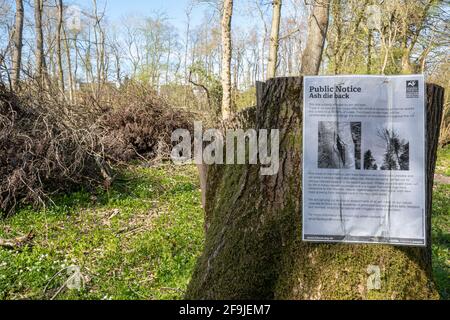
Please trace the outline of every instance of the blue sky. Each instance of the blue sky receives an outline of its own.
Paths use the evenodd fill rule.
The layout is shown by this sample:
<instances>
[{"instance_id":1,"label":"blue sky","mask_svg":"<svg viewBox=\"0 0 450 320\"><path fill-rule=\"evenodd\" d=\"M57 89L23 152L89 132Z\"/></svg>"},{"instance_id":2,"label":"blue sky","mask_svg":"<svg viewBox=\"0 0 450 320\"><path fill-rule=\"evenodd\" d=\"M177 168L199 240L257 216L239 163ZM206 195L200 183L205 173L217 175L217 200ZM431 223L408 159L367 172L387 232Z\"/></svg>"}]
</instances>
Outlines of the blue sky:
<instances>
[{"instance_id":1,"label":"blue sky","mask_svg":"<svg viewBox=\"0 0 450 320\"><path fill-rule=\"evenodd\" d=\"M185 28L186 18L185 10L190 2L190 0L113 0L98 0L98 4L99 10L103 9L106 1L106 15L111 22L119 23L122 17L129 15L150 16L157 12L165 13L169 19L170 23L180 29ZM207 5L203 4L199 5L196 5L192 13L192 24L194 25L202 19L204 10ZM92 0L73 0L73 4L78 5L83 8L90 8L92 5Z\"/></svg>"},{"instance_id":2,"label":"blue sky","mask_svg":"<svg viewBox=\"0 0 450 320\"><path fill-rule=\"evenodd\" d=\"M188 4L189 0L130 0L126 1L120 0L108 0L109 13L112 18L116 18L127 12L138 13L145 15L148 15L155 11L164 11L168 13L175 19L184 19L184 11Z\"/></svg>"},{"instance_id":3,"label":"blue sky","mask_svg":"<svg viewBox=\"0 0 450 320\"><path fill-rule=\"evenodd\" d=\"M186 23L186 15L185 11L191 0L97 0L99 10L103 9L106 2L106 15L109 21L115 23L120 23L122 17L136 14L139 16L150 16L156 12L165 13L171 24L178 28L180 31L184 30ZM235 7L233 19L233 25L243 25L257 22L242 16L240 8L245 2L242 0L235 1ZM204 13L210 4L199 4L197 3L192 11L191 26L199 24L204 16ZM92 0L69 0L72 4L77 5L84 9L92 8Z\"/></svg>"}]
</instances>

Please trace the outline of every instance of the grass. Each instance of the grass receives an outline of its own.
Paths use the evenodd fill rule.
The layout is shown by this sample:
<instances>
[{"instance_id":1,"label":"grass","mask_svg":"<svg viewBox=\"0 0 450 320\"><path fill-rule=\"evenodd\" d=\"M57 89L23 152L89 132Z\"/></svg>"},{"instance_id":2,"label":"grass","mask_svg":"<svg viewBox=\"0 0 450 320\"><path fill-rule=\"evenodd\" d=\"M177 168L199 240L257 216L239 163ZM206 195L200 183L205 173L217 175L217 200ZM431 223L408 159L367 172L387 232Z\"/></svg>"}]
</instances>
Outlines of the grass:
<instances>
[{"instance_id":1,"label":"grass","mask_svg":"<svg viewBox=\"0 0 450 320\"><path fill-rule=\"evenodd\" d=\"M442 175L449 177L450 177L450 145L446 147L438 149L438 157L436 167L436 173Z\"/></svg>"},{"instance_id":2,"label":"grass","mask_svg":"<svg viewBox=\"0 0 450 320\"><path fill-rule=\"evenodd\" d=\"M18 251L0 250L0 299L181 299L188 283L195 263L203 247L203 214L197 176L195 167L175 167L167 165L156 168L146 168L132 167L124 171L123 175L108 192L98 191L95 196L87 192L80 192L57 198L53 206L37 212L29 208L22 209L13 217L0 222L0 238L11 238L35 230L34 246ZM450 206L450 184L436 183L434 193L432 234L433 238L433 266L436 283L443 299L449 299L450 256L449 252ZM437 174L450 177L450 147L439 150ZM77 283L69 278L78 267L82 277L81 290L68 289Z\"/></svg>"},{"instance_id":3,"label":"grass","mask_svg":"<svg viewBox=\"0 0 450 320\"><path fill-rule=\"evenodd\" d=\"M9 238L34 230L36 234L33 247L18 251L0 250L0 299L182 299L195 262L203 246L203 216L195 168L166 166L162 168L133 168L127 171L109 192L98 192L95 197L86 192L79 192L55 200L55 206L36 212L29 208L21 210L13 217L0 223L0 237ZM82 275L81 290L69 290L74 281L67 281L78 269Z\"/></svg>"},{"instance_id":4,"label":"grass","mask_svg":"<svg viewBox=\"0 0 450 320\"><path fill-rule=\"evenodd\" d=\"M435 183L433 198L432 234L432 243L433 267L435 279L437 285L442 298L446 300L450 299L450 254L449 250L450 246L450 184L442 183ZM446 177L450 177L450 145L445 148L438 150L438 158L436 170L436 174L441 175Z\"/></svg>"},{"instance_id":5,"label":"grass","mask_svg":"<svg viewBox=\"0 0 450 320\"><path fill-rule=\"evenodd\" d=\"M449 250L450 246L450 185L436 185L434 193L432 227L432 241L433 267L435 279L437 285L442 298L446 300L450 299L450 254Z\"/></svg>"}]
</instances>

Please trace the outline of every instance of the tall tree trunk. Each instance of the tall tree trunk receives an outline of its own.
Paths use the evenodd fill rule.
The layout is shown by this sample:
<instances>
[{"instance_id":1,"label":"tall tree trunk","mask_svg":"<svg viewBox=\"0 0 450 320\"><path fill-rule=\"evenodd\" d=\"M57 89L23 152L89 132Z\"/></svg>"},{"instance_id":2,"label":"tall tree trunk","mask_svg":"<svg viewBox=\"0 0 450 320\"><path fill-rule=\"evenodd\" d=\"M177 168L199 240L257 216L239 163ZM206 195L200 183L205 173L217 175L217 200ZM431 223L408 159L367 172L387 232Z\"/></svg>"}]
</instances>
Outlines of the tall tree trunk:
<instances>
[{"instance_id":1,"label":"tall tree trunk","mask_svg":"<svg viewBox=\"0 0 450 320\"><path fill-rule=\"evenodd\" d=\"M43 32L42 25L43 0L34 0L35 9L34 7L35 22L36 42L36 48L35 52L36 60L36 69L38 81L39 86L42 87L44 84L46 76L46 66L44 52Z\"/></svg>"},{"instance_id":2,"label":"tall tree trunk","mask_svg":"<svg viewBox=\"0 0 450 320\"><path fill-rule=\"evenodd\" d=\"M119 53L118 48L115 54L116 73L116 80L119 86L123 85L122 84L121 73L121 62Z\"/></svg>"},{"instance_id":3,"label":"tall tree trunk","mask_svg":"<svg viewBox=\"0 0 450 320\"><path fill-rule=\"evenodd\" d=\"M75 89L74 84L74 77L72 69L72 63L70 45L68 37L66 32L65 27L63 27L64 41L68 69L68 73L69 89L70 89L69 94L69 100L74 103L74 91Z\"/></svg>"},{"instance_id":4,"label":"tall tree trunk","mask_svg":"<svg viewBox=\"0 0 450 320\"><path fill-rule=\"evenodd\" d=\"M190 41L189 36L190 38L190 26L191 20L192 6L193 5L189 4L185 12L187 20L186 23L186 40L184 56L184 70L185 74L184 89L184 101L183 105L188 108L188 94L190 89L188 85L189 83L189 71L187 66L188 64L188 57Z\"/></svg>"},{"instance_id":5,"label":"tall tree trunk","mask_svg":"<svg viewBox=\"0 0 450 320\"><path fill-rule=\"evenodd\" d=\"M96 53L95 61L96 65L96 82L92 84L93 92L94 95L97 99L103 84L105 84L106 80L105 54L105 38L104 31L101 25L102 17L99 13L97 0L92 0L92 4L94 9L93 16L95 21L93 30L94 32L95 49Z\"/></svg>"},{"instance_id":6,"label":"tall tree trunk","mask_svg":"<svg viewBox=\"0 0 450 320\"><path fill-rule=\"evenodd\" d=\"M79 61L79 57L80 55L78 45L78 34L76 33L75 32L73 41L75 53L74 56L75 60L74 60L73 79L74 92L78 87L78 77ZM73 97L74 98L74 102L76 103L77 97L75 93Z\"/></svg>"},{"instance_id":7,"label":"tall tree trunk","mask_svg":"<svg viewBox=\"0 0 450 320\"><path fill-rule=\"evenodd\" d=\"M281 16L282 0L273 0L273 11L271 32L270 43L268 64L267 73L267 79L270 79L276 77L276 73L278 61L279 37L280 26Z\"/></svg>"},{"instance_id":8,"label":"tall tree trunk","mask_svg":"<svg viewBox=\"0 0 450 320\"><path fill-rule=\"evenodd\" d=\"M367 74L371 74L372 70L372 37L373 37L371 28L370 30L369 28L368 33L367 52Z\"/></svg>"},{"instance_id":9,"label":"tall tree trunk","mask_svg":"<svg viewBox=\"0 0 450 320\"><path fill-rule=\"evenodd\" d=\"M409 74L413 73L413 68L411 64L410 57L410 53L411 55L409 48L404 48L402 49L401 66L401 70L402 74Z\"/></svg>"},{"instance_id":10,"label":"tall tree trunk","mask_svg":"<svg viewBox=\"0 0 450 320\"><path fill-rule=\"evenodd\" d=\"M280 170L276 176L260 176L260 165L216 165L207 167L206 198L205 210L206 216L206 240L203 254L199 259L186 295L188 299L412 299L431 299L438 298L432 279L431 256L431 239L426 248L416 248L385 245L314 244L302 241L302 190L301 186L302 170L302 110L303 78L274 78L263 84L257 84L258 99L255 115L240 126L244 128L272 128L280 130ZM427 187L428 221L427 239L431 238L431 204L434 170L443 104L443 89L429 84L427 92L428 99L427 112L428 131L427 168L428 183ZM381 290L372 290L368 286L370 266L379 266L381 273Z\"/></svg>"},{"instance_id":11,"label":"tall tree trunk","mask_svg":"<svg viewBox=\"0 0 450 320\"><path fill-rule=\"evenodd\" d=\"M57 0L56 7L57 5L58 13L58 22L56 39L57 57L59 85L61 93L64 97L65 88L64 77L64 72L62 62L61 36L63 27L63 1L61 0Z\"/></svg>"},{"instance_id":12,"label":"tall tree trunk","mask_svg":"<svg viewBox=\"0 0 450 320\"><path fill-rule=\"evenodd\" d=\"M222 86L223 90L222 105L222 114L223 120L227 120L232 113L231 70L232 47L231 34L231 25L233 9L233 0L223 0L223 8L221 28L222 37Z\"/></svg>"},{"instance_id":13,"label":"tall tree trunk","mask_svg":"<svg viewBox=\"0 0 450 320\"><path fill-rule=\"evenodd\" d=\"M309 20L307 44L303 54L301 72L302 75L317 75L319 72L321 64L329 22L330 8L330 0L315 0Z\"/></svg>"},{"instance_id":14,"label":"tall tree trunk","mask_svg":"<svg viewBox=\"0 0 450 320\"><path fill-rule=\"evenodd\" d=\"M23 37L23 33L24 13L23 0L16 0L16 11L14 29L13 45L12 66L12 85L13 89L17 89L20 79L21 65L22 57Z\"/></svg>"},{"instance_id":15,"label":"tall tree trunk","mask_svg":"<svg viewBox=\"0 0 450 320\"><path fill-rule=\"evenodd\" d=\"M168 85L169 81L170 63L170 58L172 53L171 51L172 47L171 40L171 36L169 33L168 44L168 49L166 62L165 79L165 85Z\"/></svg>"}]
</instances>

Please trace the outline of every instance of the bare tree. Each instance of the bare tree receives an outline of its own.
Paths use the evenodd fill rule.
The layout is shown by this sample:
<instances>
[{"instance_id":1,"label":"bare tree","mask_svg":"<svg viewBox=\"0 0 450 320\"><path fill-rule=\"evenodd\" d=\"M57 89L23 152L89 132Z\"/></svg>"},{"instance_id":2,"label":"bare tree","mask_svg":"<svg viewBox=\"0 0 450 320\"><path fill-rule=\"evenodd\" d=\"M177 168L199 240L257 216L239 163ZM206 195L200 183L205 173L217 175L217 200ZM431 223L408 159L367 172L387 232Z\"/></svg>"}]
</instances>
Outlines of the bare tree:
<instances>
[{"instance_id":1,"label":"bare tree","mask_svg":"<svg viewBox=\"0 0 450 320\"><path fill-rule=\"evenodd\" d=\"M222 115L224 121L229 118L232 112L231 80L231 63L232 53L231 26L233 7L233 0L224 0L223 2L222 25L222 81L223 94L222 103Z\"/></svg>"},{"instance_id":2,"label":"bare tree","mask_svg":"<svg viewBox=\"0 0 450 320\"><path fill-rule=\"evenodd\" d=\"M259 59L261 64L261 77L264 79L266 75L266 64L265 66L266 48L267 40L269 31L268 30L268 24L266 21L264 9L262 4L260 0L255 0L254 4L255 4L256 8L255 8L258 13L262 23L263 27L263 32L261 45L260 54L261 58ZM253 16L253 11L252 14Z\"/></svg>"},{"instance_id":3,"label":"bare tree","mask_svg":"<svg viewBox=\"0 0 450 320\"><path fill-rule=\"evenodd\" d=\"M319 72L321 64L329 22L330 6L330 0L315 0L313 4L312 11L309 19L308 38L302 59L301 75L317 75Z\"/></svg>"},{"instance_id":4,"label":"bare tree","mask_svg":"<svg viewBox=\"0 0 450 320\"><path fill-rule=\"evenodd\" d=\"M185 80L185 84L188 84L189 72L187 65L189 48L190 43L189 40L191 28L191 18L193 7L193 3L191 2L193 1L189 2L186 9L185 8L186 22L186 27L185 42L184 63Z\"/></svg>"},{"instance_id":5,"label":"bare tree","mask_svg":"<svg viewBox=\"0 0 450 320\"><path fill-rule=\"evenodd\" d=\"M16 89L20 80L20 76L22 56L23 38L23 33L24 13L23 0L16 0L16 10L14 30L13 41L12 69L12 85L14 89Z\"/></svg>"},{"instance_id":6,"label":"bare tree","mask_svg":"<svg viewBox=\"0 0 450 320\"><path fill-rule=\"evenodd\" d=\"M128 17L123 21L124 33L124 44L127 49L126 54L130 63L132 68L131 73L132 78L137 76L138 70L142 63L143 58L142 55L142 51L139 47L142 41L142 33L140 29L135 25L137 20L133 17Z\"/></svg>"},{"instance_id":7,"label":"bare tree","mask_svg":"<svg viewBox=\"0 0 450 320\"><path fill-rule=\"evenodd\" d=\"M75 83L74 74L72 70L72 65L71 48L67 32L65 26L63 26L64 44L67 62L68 75L69 93L69 100L72 102L76 101L75 100ZM76 40L75 42L75 47L76 45Z\"/></svg>"},{"instance_id":8,"label":"bare tree","mask_svg":"<svg viewBox=\"0 0 450 320\"><path fill-rule=\"evenodd\" d=\"M44 84L46 76L46 66L44 52L43 32L42 25L43 0L35 0L34 3L35 26L36 38L36 47L35 51L36 61L36 67L38 82L41 87Z\"/></svg>"},{"instance_id":9,"label":"bare tree","mask_svg":"<svg viewBox=\"0 0 450 320\"><path fill-rule=\"evenodd\" d=\"M105 48L106 44L106 40L105 31L102 23L105 15L105 10L99 13L98 7L97 0L92 0L93 12L92 18L94 22L93 30L96 56L96 85L95 94L98 95L100 91L101 86L106 83L107 78L106 73L106 63L105 61L106 57Z\"/></svg>"},{"instance_id":10,"label":"bare tree","mask_svg":"<svg viewBox=\"0 0 450 320\"><path fill-rule=\"evenodd\" d=\"M122 60L121 53L122 49L118 38L116 33L113 33L110 46L111 46L111 53L113 57L115 65L115 73L117 84L121 85L122 83L122 77L121 72L122 74L122 69L121 58Z\"/></svg>"},{"instance_id":11,"label":"bare tree","mask_svg":"<svg viewBox=\"0 0 450 320\"><path fill-rule=\"evenodd\" d=\"M282 0L273 0L273 11L271 32L269 54L268 66L267 71L267 79L274 78L276 75L277 66L278 62L279 35L280 31L281 11L282 5Z\"/></svg>"},{"instance_id":12,"label":"bare tree","mask_svg":"<svg viewBox=\"0 0 450 320\"><path fill-rule=\"evenodd\" d=\"M60 90L62 95L64 96L65 87L64 80L64 73L62 61L61 37L63 30L63 1L61 0L56 0L56 5L58 12L58 23L56 35L57 60L58 68L58 77Z\"/></svg>"},{"instance_id":13,"label":"bare tree","mask_svg":"<svg viewBox=\"0 0 450 320\"><path fill-rule=\"evenodd\" d=\"M355 70L349 70L345 68L350 65L354 65L351 61L355 59L355 51L357 51L355 47L360 45L365 42L370 43L372 40L367 37L367 32L370 36L371 29L367 27L367 31L361 31L364 20L368 13L368 8L369 0L358 1L350 0L347 1L333 0L331 6L332 23L329 29L327 37L327 54L331 57L333 61L332 65L334 74L341 74L345 71L349 73L355 73ZM367 44L360 51L367 50L368 63L369 65L370 56ZM351 13L350 17L348 12Z\"/></svg>"}]
</instances>

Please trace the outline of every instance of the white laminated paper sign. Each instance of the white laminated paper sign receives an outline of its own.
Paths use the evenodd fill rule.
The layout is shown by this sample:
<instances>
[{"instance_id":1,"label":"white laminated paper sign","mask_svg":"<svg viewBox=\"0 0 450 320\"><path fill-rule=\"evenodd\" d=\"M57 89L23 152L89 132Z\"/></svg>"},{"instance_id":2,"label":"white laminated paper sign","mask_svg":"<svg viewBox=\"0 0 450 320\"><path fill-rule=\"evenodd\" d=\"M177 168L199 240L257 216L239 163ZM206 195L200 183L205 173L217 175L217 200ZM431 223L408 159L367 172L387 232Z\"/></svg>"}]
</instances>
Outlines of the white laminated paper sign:
<instances>
[{"instance_id":1,"label":"white laminated paper sign","mask_svg":"<svg viewBox=\"0 0 450 320\"><path fill-rule=\"evenodd\" d=\"M363 76L305 77L304 85L303 140L303 240L314 242L368 243L383 243L399 245L422 246L426 244L426 191L425 152L425 84L423 75L402 76Z\"/></svg>"}]
</instances>

